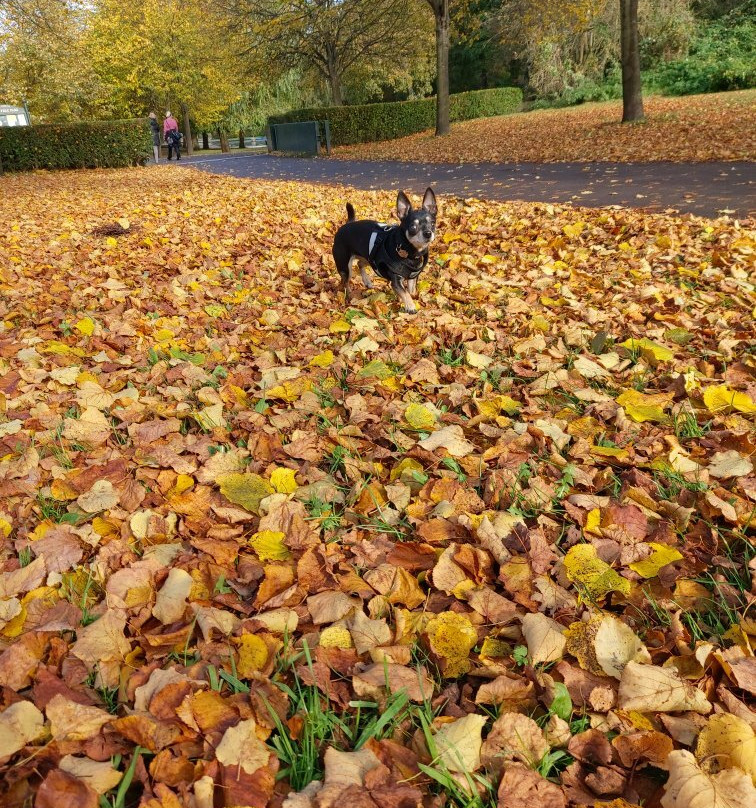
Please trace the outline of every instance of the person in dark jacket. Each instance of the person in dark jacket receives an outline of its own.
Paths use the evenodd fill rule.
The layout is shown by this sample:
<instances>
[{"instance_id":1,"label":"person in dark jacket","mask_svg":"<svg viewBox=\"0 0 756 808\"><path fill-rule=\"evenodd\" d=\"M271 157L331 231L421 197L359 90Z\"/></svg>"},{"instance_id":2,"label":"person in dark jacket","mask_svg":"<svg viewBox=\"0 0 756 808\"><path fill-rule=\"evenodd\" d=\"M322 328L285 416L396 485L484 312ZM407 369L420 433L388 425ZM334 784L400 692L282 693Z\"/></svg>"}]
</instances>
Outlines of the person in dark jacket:
<instances>
[{"instance_id":1,"label":"person in dark jacket","mask_svg":"<svg viewBox=\"0 0 756 808\"><path fill-rule=\"evenodd\" d=\"M160 143L160 126L155 112L149 112L149 122L152 138L154 158L156 164L159 163Z\"/></svg>"}]
</instances>

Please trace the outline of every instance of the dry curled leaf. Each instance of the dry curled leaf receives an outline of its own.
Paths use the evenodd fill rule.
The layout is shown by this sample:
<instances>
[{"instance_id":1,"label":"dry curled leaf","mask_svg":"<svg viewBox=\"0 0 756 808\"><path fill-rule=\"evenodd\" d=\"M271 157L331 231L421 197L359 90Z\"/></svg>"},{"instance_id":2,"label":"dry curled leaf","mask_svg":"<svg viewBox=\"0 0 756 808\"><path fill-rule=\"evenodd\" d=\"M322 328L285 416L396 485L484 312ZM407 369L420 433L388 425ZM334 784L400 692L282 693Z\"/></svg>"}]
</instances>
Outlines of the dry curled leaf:
<instances>
[{"instance_id":1,"label":"dry curled leaf","mask_svg":"<svg viewBox=\"0 0 756 808\"><path fill-rule=\"evenodd\" d=\"M630 661L625 666L621 674L618 701L619 707L624 710L631 710L639 712L673 712L692 711L708 715L712 707L703 692L683 679L674 668L664 668Z\"/></svg>"},{"instance_id":2,"label":"dry curled leaf","mask_svg":"<svg viewBox=\"0 0 756 808\"><path fill-rule=\"evenodd\" d=\"M751 808L756 801L756 791L750 777L740 770L734 768L726 769L711 776L700 769L693 754L684 750L672 751L667 759L669 777L664 787L665 792L661 802L662 808Z\"/></svg>"}]
</instances>

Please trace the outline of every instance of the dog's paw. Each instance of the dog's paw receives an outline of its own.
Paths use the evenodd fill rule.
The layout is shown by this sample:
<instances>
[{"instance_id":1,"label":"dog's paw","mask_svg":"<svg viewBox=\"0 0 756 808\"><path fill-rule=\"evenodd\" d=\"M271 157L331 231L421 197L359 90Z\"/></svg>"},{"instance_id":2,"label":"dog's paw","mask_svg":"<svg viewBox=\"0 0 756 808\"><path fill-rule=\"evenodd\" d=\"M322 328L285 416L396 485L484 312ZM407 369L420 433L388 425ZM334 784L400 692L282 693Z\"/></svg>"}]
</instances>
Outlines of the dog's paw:
<instances>
[{"instance_id":1,"label":"dog's paw","mask_svg":"<svg viewBox=\"0 0 756 808\"><path fill-rule=\"evenodd\" d=\"M410 308L406 306L403 310L405 314L413 315L417 314L418 309L414 307Z\"/></svg>"}]
</instances>

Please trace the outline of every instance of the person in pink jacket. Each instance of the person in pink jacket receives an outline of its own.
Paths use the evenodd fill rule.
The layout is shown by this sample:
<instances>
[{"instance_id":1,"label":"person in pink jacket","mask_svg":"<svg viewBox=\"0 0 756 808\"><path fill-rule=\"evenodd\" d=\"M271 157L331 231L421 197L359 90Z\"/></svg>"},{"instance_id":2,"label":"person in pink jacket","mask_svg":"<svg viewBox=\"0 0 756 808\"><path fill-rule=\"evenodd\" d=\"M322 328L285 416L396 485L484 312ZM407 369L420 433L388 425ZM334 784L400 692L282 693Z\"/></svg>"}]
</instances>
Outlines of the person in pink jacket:
<instances>
[{"instance_id":1,"label":"person in pink jacket","mask_svg":"<svg viewBox=\"0 0 756 808\"><path fill-rule=\"evenodd\" d=\"M163 133L165 141L168 147L168 160L172 160L172 151L175 149L177 161L181 159L180 150L181 136L176 119L172 115L170 111L166 111L166 116L163 125Z\"/></svg>"}]
</instances>

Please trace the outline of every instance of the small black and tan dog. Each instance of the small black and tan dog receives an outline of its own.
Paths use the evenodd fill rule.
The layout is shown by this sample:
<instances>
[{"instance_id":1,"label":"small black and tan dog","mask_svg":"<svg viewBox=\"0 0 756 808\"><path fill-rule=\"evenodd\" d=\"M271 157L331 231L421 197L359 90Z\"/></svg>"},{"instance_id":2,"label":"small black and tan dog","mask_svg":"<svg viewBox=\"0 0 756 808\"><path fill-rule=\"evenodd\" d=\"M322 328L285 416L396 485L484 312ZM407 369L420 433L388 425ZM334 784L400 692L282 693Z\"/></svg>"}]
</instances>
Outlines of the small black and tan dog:
<instances>
[{"instance_id":1,"label":"small black and tan dog","mask_svg":"<svg viewBox=\"0 0 756 808\"><path fill-rule=\"evenodd\" d=\"M348 221L340 227L335 236L332 252L341 280L341 286L348 301L351 275L354 264L359 263L363 283L369 288L374 287L366 272L366 265L370 265L376 274L388 281L402 303L405 312L412 314L417 312L412 296L416 291L418 277L428 262L428 250L436 235L437 200L431 187L425 191L421 208L415 210L406 194L400 190L397 199L396 211L400 225L385 225L372 220L356 220L353 206L347 202Z\"/></svg>"}]
</instances>

